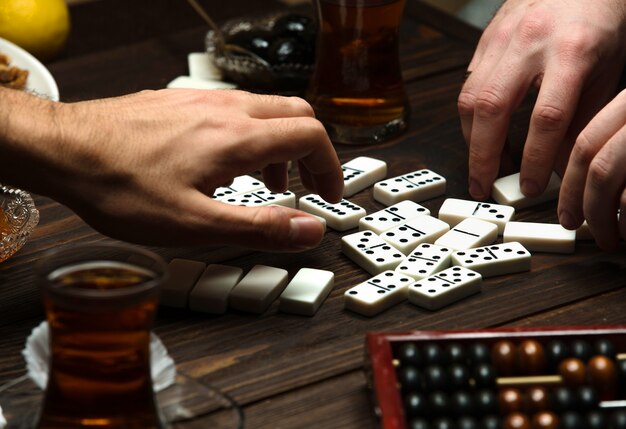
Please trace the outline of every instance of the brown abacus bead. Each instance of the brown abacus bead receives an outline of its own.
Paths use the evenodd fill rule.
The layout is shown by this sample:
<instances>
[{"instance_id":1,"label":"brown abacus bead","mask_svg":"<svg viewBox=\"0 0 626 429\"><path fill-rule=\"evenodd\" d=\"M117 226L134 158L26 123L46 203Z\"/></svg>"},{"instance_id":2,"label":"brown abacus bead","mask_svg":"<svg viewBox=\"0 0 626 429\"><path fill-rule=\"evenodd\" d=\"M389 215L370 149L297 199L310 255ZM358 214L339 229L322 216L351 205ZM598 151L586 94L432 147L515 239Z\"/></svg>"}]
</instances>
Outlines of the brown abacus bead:
<instances>
[{"instance_id":1,"label":"brown abacus bead","mask_svg":"<svg viewBox=\"0 0 626 429\"><path fill-rule=\"evenodd\" d=\"M521 342L518 348L518 363L521 374L526 375L526 374L531 375L541 374L545 372L546 368L546 359L543 346L539 342L529 339Z\"/></svg>"},{"instance_id":2,"label":"brown abacus bead","mask_svg":"<svg viewBox=\"0 0 626 429\"><path fill-rule=\"evenodd\" d=\"M518 412L522 411L524 403L522 394L518 389L512 388L504 388L498 392L498 403L501 414L511 413Z\"/></svg>"},{"instance_id":3,"label":"brown abacus bead","mask_svg":"<svg viewBox=\"0 0 626 429\"><path fill-rule=\"evenodd\" d=\"M559 429L559 421L557 415L552 412L548 411L544 411L537 413L533 416L531 425L533 429Z\"/></svg>"},{"instance_id":4,"label":"brown abacus bead","mask_svg":"<svg viewBox=\"0 0 626 429\"><path fill-rule=\"evenodd\" d=\"M521 413L516 412L507 415L504 419L503 424L503 429L530 429L531 427L529 419L526 415Z\"/></svg>"},{"instance_id":5,"label":"brown abacus bead","mask_svg":"<svg viewBox=\"0 0 626 429\"><path fill-rule=\"evenodd\" d=\"M536 412L550 408L550 396L547 390L542 387L536 386L528 389L526 395L526 405L527 409L531 412Z\"/></svg>"},{"instance_id":6,"label":"brown abacus bead","mask_svg":"<svg viewBox=\"0 0 626 429\"><path fill-rule=\"evenodd\" d=\"M568 386L573 387L580 386L584 384L586 380L586 372L584 363L580 359L574 358L569 358L562 361L559 365L558 370L559 374L563 379L564 384Z\"/></svg>"},{"instance_id":7,"label":"brown abacus bead","mask_svg":"<svg viewBox=\"0 0 626 429\"><path fill-rule=\"evenodd\" d=\"M517 356L516 349L513 343L509 341L503 340L495 343L492 348L492 361L495 368L497 376L510 376L515 374L517 366Z\"/></svg>"},{"instance_id":8,"label":"brown abacus bead","mask_svg":"<svg viewBox=\"0 0 626 429\"><path fill-rule=\"evenodd\" d=\"M614 395L617 385L617 380L618 376L615 364L608 356L598 355L590 359L587 365L587 377L590 383L599 393L603 400L609 400Z\"/></svg>"}]
</instances>

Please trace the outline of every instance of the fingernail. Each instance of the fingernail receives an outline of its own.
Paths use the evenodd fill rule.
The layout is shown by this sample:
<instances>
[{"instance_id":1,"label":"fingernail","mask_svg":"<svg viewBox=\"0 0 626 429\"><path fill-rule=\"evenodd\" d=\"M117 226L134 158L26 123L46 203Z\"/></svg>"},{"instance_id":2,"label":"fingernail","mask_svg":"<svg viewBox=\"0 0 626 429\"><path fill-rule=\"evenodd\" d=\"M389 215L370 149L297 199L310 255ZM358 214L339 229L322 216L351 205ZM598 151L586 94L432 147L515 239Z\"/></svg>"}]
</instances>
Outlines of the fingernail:
<instances>
[{"instance_id":1,"label":"fingernail","mask_svg":"<svg viewBox=\"0 0 626 429\"><path fill-rule=\"evenodd\" d=\"M522 193L526 196L532 197L533 196L537 196L542 192L537 184L537 183L532 180L528 179L525 179L521 184L521 189Z\"/></svg>"},{"instance_id":2,"label":"fingernail","mask_svg":"<svg viewBox=\"0 0 626 429\"><path fill-rule=\"evenodd\" d=\"M473 179L469 179L469 191L473 198L478 199L483 199L487 196L485 196L481 186L480 185L477 181Z\"/></svg>"},{"instance_id":3,"label":"fingernail","mask_svg":"<svg viewBox=\"0 0 626 429\"><path fill-rule=\"evenodd\" d=\"M289 239L291 244L295 247L303 250L315 247L319 244L324 233L322 223L317 219L310 217L301 216L299 217L294 217L290 219L290 226Z\"/></svg>"},{"instance_id":4,"label":"fingernail","mask_svg":"<svg viewBox=\"0 0 626 429\"><path fill-rule=\"evenodd\" d=\"M569 229L574 229L575 227L573 216L567 211L564 210L558 213L559 222L564 228Z\"/></svg>"}]
</instances>

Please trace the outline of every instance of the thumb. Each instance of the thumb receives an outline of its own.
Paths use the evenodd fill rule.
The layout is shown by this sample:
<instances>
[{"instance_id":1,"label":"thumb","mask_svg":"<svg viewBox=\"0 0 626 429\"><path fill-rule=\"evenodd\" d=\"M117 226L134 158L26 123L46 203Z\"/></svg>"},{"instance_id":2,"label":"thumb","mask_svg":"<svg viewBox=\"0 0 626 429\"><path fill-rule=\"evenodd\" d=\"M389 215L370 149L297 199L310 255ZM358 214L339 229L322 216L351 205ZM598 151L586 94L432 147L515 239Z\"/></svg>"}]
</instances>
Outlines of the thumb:
<instances>
[{"instance_id":1,"label":"thumb","mask_svg":"<svg viewBox=\"0 0 626 429\"><path fill-rule=\"evenodd\" d=\"M218 241L228 244L263 250L282 251L302 251L318 246L326 232L322 222L311 215L298 210L279 206L251 207L235 206L224 203L217 203L212 208L212 215L218 220L212 233L217 235ZM217 238L213 234L213 239Z\"/></svg>"}]
</instances>

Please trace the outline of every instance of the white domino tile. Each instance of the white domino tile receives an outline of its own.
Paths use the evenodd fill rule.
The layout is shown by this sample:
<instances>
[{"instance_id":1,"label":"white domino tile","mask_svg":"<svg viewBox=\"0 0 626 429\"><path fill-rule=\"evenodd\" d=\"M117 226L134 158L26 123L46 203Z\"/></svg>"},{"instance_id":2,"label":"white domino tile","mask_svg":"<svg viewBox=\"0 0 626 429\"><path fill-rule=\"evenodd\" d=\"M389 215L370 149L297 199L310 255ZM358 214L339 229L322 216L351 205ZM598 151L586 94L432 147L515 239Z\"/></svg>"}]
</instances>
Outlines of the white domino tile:
<instances>
[{"instance_id":1,"label":"white domino tile","mask_svg":"<svg viewBox=\"0 0 626 429\"><path fill-rule=\"evenodd\" d=\"M331 291L334 285L334 273L330 271L308 268L301 268L289 283L280 296L279 301L279 307L280 311L308 316L313 316Z\"/></svg>"},{"instance_id":2,"label":"white domino tile","mask_svg":"<svg viewBox=\"0 0 626 429\"><path fill-rule=\"evenodd\" d=\"M263 313L282 292L288 283L288 272L282 269L263 265L255 265L232 290L229 296L229 304L231 308L238 310L260 314Z\"/></svg>"},{"instance_id":3,"label":"white domino tile","mask_svg":"<svg viewBox=\"0 0 626 429\"><path fill-rule=\"evenodd\" d=\"M537 197L529 198L522 194L519 181L520 177L520 173L516 173L512 175L503 177L496 180L493 185L492 192L493 199L500 204L512 206L516 209L520 209L529 207L557 199L560 190L561 180L554 171L551 176L548 184L543 194Z\"/></svg>"},{"instance_id":4,"label":"white domino tile","mask_svg":"<svg viewBox=\"0 0 626 429\"><path fill-rule=\"evenodd\" d=\"M236 176L229 186L221 187L217 188L212 197L219 200L226 198L260 189L265 188L264 183L260 180L248 175Z\"/></svg>"},{"instance_id":5,"label":"white domino tile","mask_svg":"<svg viewBox=\"0 0 626 429\"><path fill-rule=\"evenodd\" d=\"M412 278L393 271L385 271L368 280L353 287L347 290L344 295L344 307L359 314L371 317L405 300L407 296L407 288L415 281Z\"/></svg>"},{"instance_id":6,"label":"white domino tile","mask_svg":"<svg viewBox=\"0 0 626 429\"><path fill-rule=\"evenodd\" d=\"M238 87L234 84L217 80L210 80L188 77L190 76L179 76L167 84L167 88L174 89L193 89L216 90L234 89Z\"/></svg>"},{"instance_id":7,"label":"white domino tile","mask_svg":"<svg viewBox=\"0 0 626 429\"><path fill-rule=\"evenodd\" d=\"M406 255L412 252L420 243L434 243L437 239L450 230L450 226L445 222L431 216L420 216L391 229L380 234L379 236Z\"/></svg>"},{"instance_id":8,"label":"white domino tile","mask_svg":"<svg viewBox=\"0 0 626 429\"><path fill-rule=\"evenodd\" d=\"M190 292L205 269L206 264L197 261L175 258L169 264L169 278L160 286L160 304L166 306L178 308L187 308L188 304L188 297Z\"/></svg>"},{"instance_id":9,"label":"white domino tile","mask_svg":"<svg viewBox=\"0 0 626 429\"><path fill-rule=\"evenodd\" d=\"M530 270L531 266L531 254L523 245L518 242L509 242L507 243L497 244L471 249L454 252L451 257L452 265L456 265L464 267L480 273L483 278L526 271Z\"/></svg>"},{"instance_id":10,"label":"white domino tile","mask_svg":"<svg viewBox=\"0 0 626 429\"><path fill-rule=\"evenodd\" d=\"M455 250L460 250L483 246L495 242L498 236L498 228L496 224L475 218L466 218L449 231L436 240L435 244L451 248Z\"/></svg>"},{"instance_id":11,"label":"white domino tile","mask_svg":"<svg viewBox=\"0 0 626 429\"><path fill-rule=\"evenodd\" d=\"M379 234L419 216L430 215L430 210L419 204L409 200L405 200L374 213L365 216L359 220L359 230L370 230Z\"/></svg>"},{"instance_id":12,"label":"white domino tile","mask_svg":"<svg viewBox=\"0 0 626 429\"><path fill-rule=\"evenodd\" d=\"M283 206L293 208L296 206L296 197L294 193L290 191L288 191L281 193L275 193L266 188L262 188L250 192L223 198L220 201L228 204L252 207L275 205Z\"/></svg>"},{"instance_id":13,"label":"white domino tile","mask_svg":"<svg viewBox=\"0 0 626 429\"><path fill-rule=\"evenodd\" d=\"M357 227L360 218L366 215L365 209L345 199L335 204L328 203L318 195L310 194L299 198L299 209L306 212L326 219L328 227L338 231L345 231Z\"/></svg>"},{"instance_id":14,"label":"white domino tile","mask_svg":"<svg viewBox=\"0 0 626 429\"><path fill-rule=\"evenodd\" d=\"M385 178L387 174L387 166L386 162L374 158L361 156L354 159L342 165L344 181L344 197L349 197Z\"/></svg>"},{"instance_id":15,"label":"white domino tile","mask_svg":"<svg viewBox=\"0 0 626 429\"><path fill-rule=\"evenodd\" d=\"M243 276L243 270L238 267L216 264L209 264L189 294L189 308L194 311L216 314L222 314L226 312L228 305L229 294Z\"/></svg>"},{"instance_id":16,"label":"white domino tile","mask_svg":"<svg viewBox=\"0 0 626 429\"><path fill-rule=\"evenodd\" d=\"M417 202L424 201L445 194L446 190L446 179L433 171L427 169L423 169L376 183L373 190L373 196L375 200L389 206L404 200L411 200Z\"/></svg>"},{"instance_id":17,"label":"white domino tile","mask_svg":"<svg viewBox=\"0 0 626 429\"><path fill-rule=\"evenodd\" d=\"M195 52L188 55L189 76L194 79L215 80L222 80L222 73L215 65L213 59L213 55L206 52Z\"/></svg>"},{"instance_id":18,"label":"white domino tile","mask_svg":"<svg viewBox=\"0 0 626 429\"><path fill-rule=\"evenodd\" d=\"M341 240L341 249L344 254L372 275L376 275L387 270L392 270L403 260L404 255L373 232L371 231L362 231L355 233L343 236Z\"/></svg>"},{"instance_id":19,"label":"white domino tile","mask_svg":"<svg viewBox=\"0 0 626 429\"><path fill-rule=\"evenodd\" d=\"M396 267L396 271L402 274L410 276L416 280L420 280L445 269L450 267L451 261L451 255L453 251L451 248L430 244L421 244Z\"/></svg>"},{"instance_id":20,"label":"white domino tile","mask_svg":"<svg viewBox=\"0 0 626 429\"><path fill-rule=\"evenodd\" d=\"M568 230L557 224L522 222L508 222L503 235L503 242L511 242L516 241L521 243L524 247L530 251L557 253L570 253L574 252L576 239L576 230Z\"/></svg>"},{"instance_id":21,"label":"white domino tile","mask_svg":"<svg viewBox=\"0 0 626 429\"><path fill-rule=\"evenodd\" d=\"M458 199L454 198L448 198L443 203L439 211L438 217L453 227L466 218L472 217L491 222L497 225L499 235L503 233L505 224L511 220L515 212L514 207L497 204Z\"/></svg>"},{"instance_id":22,"label":"white domino tile","mask_svg":"<svg viewBox=\"0 0 626 429\"><path fill-rule=\"evenodd\" d=\"M481 291L482 279L481 275L474 271L458 266L454 266L417 282L409 286L408 295L408 300L412 303L423 308L430 310L436 310L465 298Z\"/></svg>"}]
</instances>

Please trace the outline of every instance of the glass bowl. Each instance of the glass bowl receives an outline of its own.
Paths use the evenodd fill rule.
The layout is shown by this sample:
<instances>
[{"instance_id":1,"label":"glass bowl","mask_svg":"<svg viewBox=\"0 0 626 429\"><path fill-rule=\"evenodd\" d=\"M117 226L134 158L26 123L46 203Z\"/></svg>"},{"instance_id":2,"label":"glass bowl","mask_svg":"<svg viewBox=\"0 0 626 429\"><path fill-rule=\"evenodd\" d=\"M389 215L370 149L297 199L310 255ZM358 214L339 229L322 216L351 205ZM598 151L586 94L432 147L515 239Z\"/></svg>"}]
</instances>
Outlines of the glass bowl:
<instances>
[{"instance_id":1,"label":"glass bowl","mask_svg":"<svg viewBox=\"0 0 626 429\"><path fill-rule=\"evenodd\" d=\"M0 184L0 262L7 260L17 252L24 245L39 221L39 213L30 194L24 191L6 186Z\"/></svg>"},{"instance_id":2,"label":"glass bowl","mask_svg":"<svg viewBox=\"0 0 626 429\"><path fill-rule=\"evenodd\" d=\"M225 80L235 83L243 89L261 92L271 92L283 94L296 94L303 93L307 86L314 67L314 43L310 46L312 59L310 63L296 62L288 62L272 64L265 59L242 54L224 49L214 31L210 30L206 35L205 42L207 52L213 55L215 65L222 73ZM288 15L275 13L260 17L241 17L226 22L220 27L225 39L229 40L239 33L253 31L272 31L277 20Z\"/></svg>"}]
</instances>

